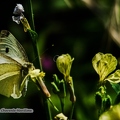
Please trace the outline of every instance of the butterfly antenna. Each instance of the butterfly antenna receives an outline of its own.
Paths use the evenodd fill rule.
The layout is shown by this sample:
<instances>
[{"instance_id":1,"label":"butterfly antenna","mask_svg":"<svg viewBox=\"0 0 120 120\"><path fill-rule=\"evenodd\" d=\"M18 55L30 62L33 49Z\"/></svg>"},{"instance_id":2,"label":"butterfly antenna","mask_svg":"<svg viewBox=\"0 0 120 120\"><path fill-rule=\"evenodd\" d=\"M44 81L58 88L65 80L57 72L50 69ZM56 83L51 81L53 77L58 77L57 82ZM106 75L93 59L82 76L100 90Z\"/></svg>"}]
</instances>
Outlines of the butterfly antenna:
<instances>
[{"instance_id":1,"label":"butterfly antenna","mask_svg":"<svg viewBox=\"0 0 120 120\"><path fill-rule=\"evenodd\" d=\"M53 60L55 63L58 56L59 58L59 55L55 55L53 58Z\"/></svg>"},{"instance_id":2,"label":"butterfly antenna","mask_svg":"<svg viewBox=\"0 0 120 120\"><path fill-rule=\"evenodd\" d=\"M54 44L51 45L51 46L41 53L41 55L35 57L32 61L33 63L37 58L41 59L41 57L39 56L41 56L52 47L54 47ZM40 59L40 61L41 61L41 60Z\"/></svg>"}]
</instances>

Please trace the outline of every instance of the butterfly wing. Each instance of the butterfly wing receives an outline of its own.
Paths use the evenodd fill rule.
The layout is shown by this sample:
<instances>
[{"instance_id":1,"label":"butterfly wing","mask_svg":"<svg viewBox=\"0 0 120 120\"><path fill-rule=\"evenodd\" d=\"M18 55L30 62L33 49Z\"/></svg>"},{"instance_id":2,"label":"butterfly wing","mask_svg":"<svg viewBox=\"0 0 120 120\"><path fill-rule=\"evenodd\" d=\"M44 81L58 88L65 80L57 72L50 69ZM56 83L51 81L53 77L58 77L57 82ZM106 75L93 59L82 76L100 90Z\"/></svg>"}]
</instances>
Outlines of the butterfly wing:
<instances>
[{"instance_id":1,"label":"butterfly wing","mask_svg":"<svg viewBox=\"0 0 120 120\"><path fill-rule=\"evenodd\" d=\"M19 98L21 95L20 86L22 82L23 77L22 74L22 68L21 64L20 64L14 60L13 60L9 57L3 54L0 54L0 94L1 94L8 97L12 96L14 98Z\"/></svg>"},{"instance_id":2,"label":"butterfly wing","mask_svg":"<svg viewBox=\"0 0 120 120\"><path fill-rule=\"evenodd\" d=\"M4 54L5 55L10 57L23 65L25 63L23 62L28 62L28 59L24 49L22 46L17 40L10 32L6 30L2 30L0 34L0 53Z\"/></svg>"},{"instance_id":3,"label":"butterfly wing","mask_svg":"<svg viewBox=\"0 0 120 120\"><path fill-rule=\"evenodd\" d=\"M4 86L4 83L7 84L7 88L8 86L9 85L11 89L15 89L15 91L19 91L20 80L23 80L25 76L26 75L21 74L21 70L22 72L25 70L22 71L23 65L27 62L28 62L28 59L24 49L22 46L17 40L10 32L6 30L2 30L0 34L0 64L7 63L8 66L10 66L10 67L7 67L8 70L9 68L10 70L11 64L10 64L11 62L13 66L14 66L18 65L17 66L18 69L13 71L14 73L14 74L10 72L5 69L3 73L4 74L5 74L6 76L5 71L9 73L9 74L11 73L13 75L13 81L12 80L10 82L9 78L12 78L12 77L7 74L7 75L8 76L4 79L0 78L0 80L2 79L1 83L0 81L0 87L1 85L0 89L2 89L0 93L4 92L4 91L8 92L8 90L5 90L3 91L4 88L1 86ZM28 81L26 80L25 84L24 85L23 91L25 94L26 90ZM15 82L17 83L15 85L11 83L14 81ZM12 90L10 90L10 93L7 94L11 95L10 94ZM20 66L21 69L20 70L18 66ZM0 68L3 69L3 66ZM4 82L8 81L7 82L7 83Z\"/></svg>"},{"instance_id":4,"label":"butterfly wing","mask_svg":"<svg viewBox=\"0 0 120 120\"><path fill-rule=\"evenodd\" d=\"M0 76L0 94L1 94L8 97L12 96L13 98L17 98L21 97L20 85L21 83L22 78L21 77L20 71L10 71L6 73L5 74ZM11 68L12 64L7 64L5 65L4 63L4 66L8 66L6 67ZM0 66L1 68L1 64Z\"/></svg>"}]
</instances>

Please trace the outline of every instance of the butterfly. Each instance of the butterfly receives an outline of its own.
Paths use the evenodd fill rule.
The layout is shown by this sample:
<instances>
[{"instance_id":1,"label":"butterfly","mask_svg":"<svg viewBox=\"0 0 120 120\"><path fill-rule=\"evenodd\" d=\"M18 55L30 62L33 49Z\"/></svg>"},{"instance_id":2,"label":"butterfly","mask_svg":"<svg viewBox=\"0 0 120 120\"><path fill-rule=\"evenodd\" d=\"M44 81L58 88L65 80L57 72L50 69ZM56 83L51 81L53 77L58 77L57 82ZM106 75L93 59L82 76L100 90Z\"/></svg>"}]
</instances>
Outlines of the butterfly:
<instances>
[{"instance_id":1,"label":"butterfly","mask_svg":"<svg viewBox=\"0 0 120 120\"><path fill-rule=\"evenodd\" d=\"M20 43L17 40L10 32L6 30L2 30L0 34L0 94L1 94L5 96L10 97L10 96L14 98L15 99L20 98L25 91L26 93L27 87L27 86L29 78L28 76L34 77L38 75L39 75L40 71L39 69L35 69L35 68L32 63L29 63L28 58L24 49Z\"/></svg>"}]
</instances>

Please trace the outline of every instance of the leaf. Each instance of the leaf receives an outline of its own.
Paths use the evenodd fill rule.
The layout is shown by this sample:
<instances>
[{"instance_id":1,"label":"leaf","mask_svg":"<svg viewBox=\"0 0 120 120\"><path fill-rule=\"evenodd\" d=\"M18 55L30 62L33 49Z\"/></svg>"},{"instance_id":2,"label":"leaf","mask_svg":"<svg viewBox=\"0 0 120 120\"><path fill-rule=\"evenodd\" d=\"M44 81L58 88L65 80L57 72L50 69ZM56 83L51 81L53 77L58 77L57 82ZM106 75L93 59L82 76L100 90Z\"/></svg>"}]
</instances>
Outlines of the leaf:
<instances>
[{"instance_id":1,"label":"leaf","mask_svg":"<svg viewBox=\"0 0 120 120\"><path fill-rule=\"evenodd\" d=\"M53 75L54 81L52 82L51 83L53 87L53 92L59 95L59 97L63 98L66 97L66 93L65 82L63 79L61 80L60 81L56 74Z\"/></svg>"},{"instance_id":2,"label":"leaf","mask_svg":"<svg viewBox=\"0 0 120 120\"><path fill-rule=\"evenodd\" d=\"M120 85L117 83L111 83L110 81L110 83L112 87L115 91L117 93L119 93L120 91Z\"/></svg>"},{"instance_id":3,"label":"leaf","mask_svg":"<svg viewBox=\"0 0 120 120\"><path fill-rule=\"evenodd\" d=\"M120 69L117 70L112 74L108 76L105 80L109 80L107 81L114 83L119 83L120 81Z\"/></svg>"},{"instance_id":4,"label":"leaf","mask_svg":"<svg viewBox=\"0 0 120 120\"><path fill-rule=\"evenodd\" d=\"M119 104L120 102L120 92L118 92L117 96L116 96L114 104Z\"/></svg>"},{"instance_id":5,"label":"leaf","mask_svg":"<svg viewBox=\"0 0 120 120\"><path fill-rule=\"evenodd\" d=\"M117 60L112 54L106 53L108 54L104 54L100 52L98 53L93 57L92 62L94 68L98 74L99 76L100 81L103 81L108 75L109 74L116 69L117 61Z\"/></svg>"}]
</instances>

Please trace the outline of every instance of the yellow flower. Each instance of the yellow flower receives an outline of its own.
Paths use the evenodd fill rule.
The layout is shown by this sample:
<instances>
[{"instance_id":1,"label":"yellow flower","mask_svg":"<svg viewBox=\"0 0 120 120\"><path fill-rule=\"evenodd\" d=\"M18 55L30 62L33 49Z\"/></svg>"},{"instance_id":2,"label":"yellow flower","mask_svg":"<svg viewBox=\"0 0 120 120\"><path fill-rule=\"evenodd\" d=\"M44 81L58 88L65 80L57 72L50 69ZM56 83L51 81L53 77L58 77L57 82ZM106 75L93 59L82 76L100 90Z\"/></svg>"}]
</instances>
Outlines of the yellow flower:
<instances>
[{"instance_id":1,"label":"yellow flower","mask_svg":"<svg viewBox=\"0 0 120 120\"><path fill-rule=\"evenodd\" d=\"M54 118L56 120L67 120L67 117L62 113L57 114Z\"/></svg>"},{"instance_id":2,"label":"yellow flower","mask_svg":"<svg viewBox=\"0 0 120 120\"><path fill-rule=\"evenodd\" d=\"M24 12L24 8L23 8L22 4L17 4L16 7L15 7L13 12L14 16L12 16L13 21L17 23L18 24L20 24L20 21L23 25L25 33L26 32L28 31L26 30L31 30L30 26L28 22L23 13Z\"/></svg>"},{"instance_id":3,"label":"yellow flower","mask_svg":"<svg viewBox=\"0 0 120 120\"><path fill-rule=\"evenodd\" d=\"M119 104L117 105L116 105L111 108L107 111L102 114L99 118L99 120L120 120L120 104Z\"/></svg>"},{"instance_id":4,"label":"yellow flower","mask_svg":"<svg viewBox=\"0 0 120 120\"><path fill-rule=\"evenodd\" d=\"M17 4L15 7L13 12L14 16L12 16L13 21L17 23L18 24L20 24L20 20L24 17L23 12L24 12L24 8L23 8L22 4Z\"/></svg>"},{"instance_id":5,"label":"yellow flower","mask_svg":"<svg viewBox=\"0 0 120 120\"><path fill-rule=\"evenodd\" d=\"M106 53L108 54L104 54L100 52L98 53L93 57L92 62L94 68L98 74L99 76L100 81L104 81L107 76L116 69L117 64L117 60L112 54Z\"/></svg>"},{"instance_id":6,"label":"yellow flower","mask_svg":"<svg viewBox=\"0 0 120 120\"><path fill-rule=\"evenodd\" d=\"M64 80L66 81L70 95L70 100L73 102L77 101L76 100L75 94L74 91L73 80L71 76L70 75L70 74L72 63L74 59L75 58L70 58L72 57L68 54L63 54L57 58L56 62L58 70L64 75Z\"/></svg>"},{"instance_id":7,"label":"yellow flower","mask_svg":"<svg viewBox=\"0 0 120 120\"><path fill-rule=\"evenodd\" d=\"M67 77L71 75L70 74L72 63L74 59L75 58L70 58L72 57L68 54L63 54L57 58L56 62L58 70L65 76L63 77Z\"/></svg>"}]
</instances>

